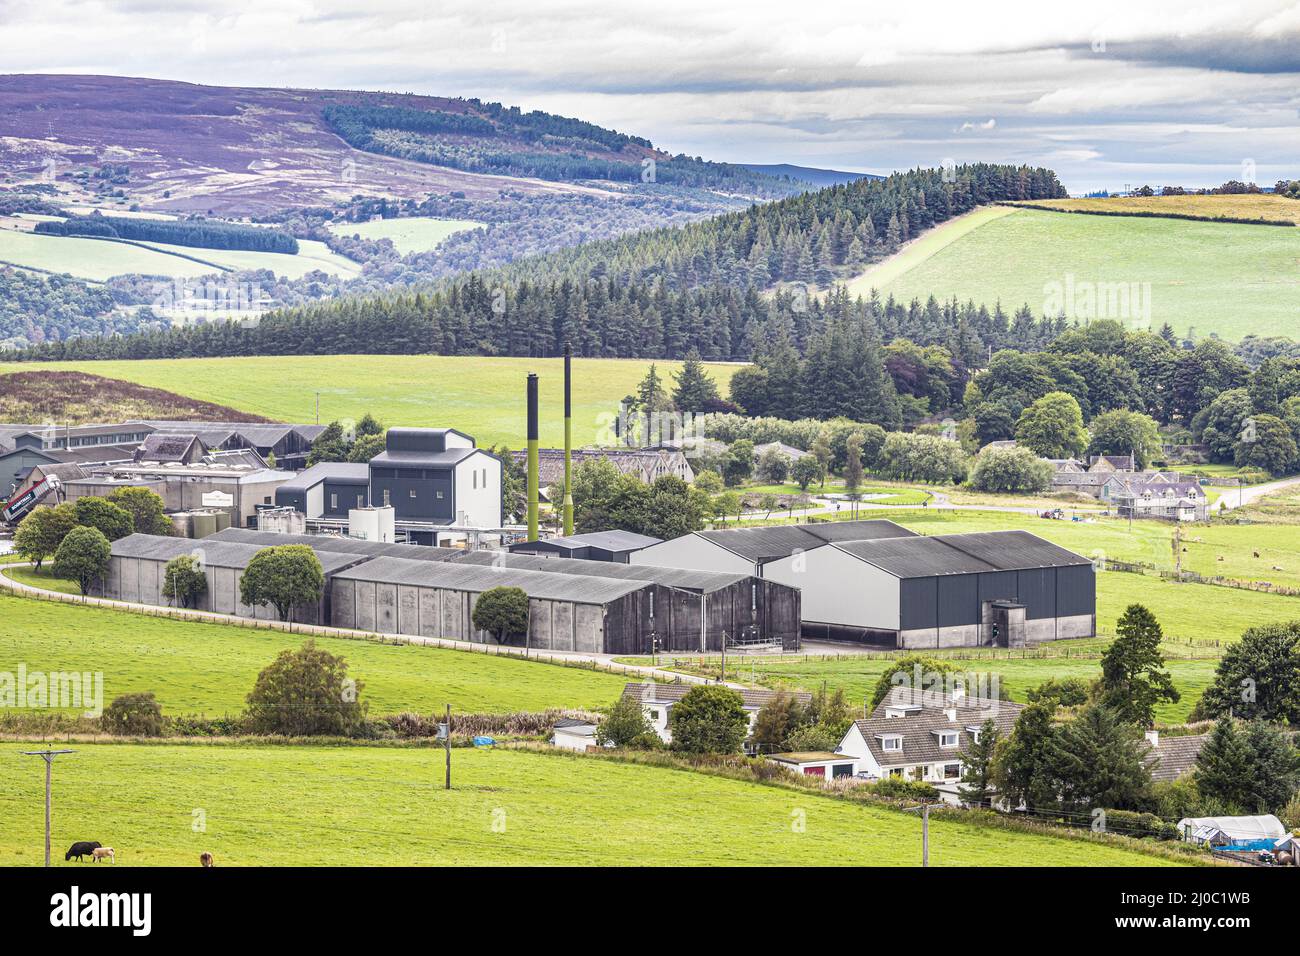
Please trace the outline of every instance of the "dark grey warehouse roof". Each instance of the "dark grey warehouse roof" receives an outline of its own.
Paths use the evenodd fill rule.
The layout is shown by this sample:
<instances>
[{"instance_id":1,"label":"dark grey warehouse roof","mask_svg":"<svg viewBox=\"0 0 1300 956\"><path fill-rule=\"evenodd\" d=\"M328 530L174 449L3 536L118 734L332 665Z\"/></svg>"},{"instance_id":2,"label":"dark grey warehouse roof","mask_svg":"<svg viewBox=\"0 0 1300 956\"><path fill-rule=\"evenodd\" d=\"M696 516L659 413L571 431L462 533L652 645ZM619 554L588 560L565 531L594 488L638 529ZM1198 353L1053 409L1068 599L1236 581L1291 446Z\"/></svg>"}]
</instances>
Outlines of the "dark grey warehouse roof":
<instances>
[{"instance_id":1,"label":"dark grey warehouse roof","mask_svg":"<svg viewBox=\"0 0 1300 956\"><path fill-rule=\"evenodd\" d=\"M214 536L202 539L194 539L138 534L133 534L112 543L111 554L115 557L168 561L181 555L194 554L207 566L240 569L244 569L263 546L214 540ZM315 551L325 573L329 574L365 560L365 555Z\"/></svg>"},{"instance_id":2,"label":"dark grey warehouse roof","mask_svg":"<svg viewBox=\"0 0 1300 956\"><path fill-rule=\"evenodd\" d=\"M643 548L660 543L663 539L617 529L566 536L559 536L543 539L543 543L574 549L590 547L613 551L631 550Z\"/></svg>"},{"instance_id":3,"label":"dark grey warehouse roof","mask_svg":"<svg viewBox=\"0 0 1300 956\"><path fill-rule=\"evenodd\" d=\"M480 450L475 448L459 447L441 451L385 451L371 459L371 464L378 466L409 467L415 466L450 467Z\"/></svg>"},{"instance_id":4,"label":"dark grey warehouse roof","mask_svg":"<svg viewBox=\"0 0 1300 956\"><path fill-rule=\"evenodd\" d=\"M217 540L256 545L260 547L289 544L306 544L315 550L365 555L369 557L392 556L415 560L432 561L446 560L464 553L461 549L424 546L388 542L368 541L363 539L331 535L288 534L231 527L207 537L204 541Z\"/></svg>"},{"instance_id":5,"label":"dark grey warehouse roof","mask_svg":"<svg viewBox=\"0 0 1300 956\"><path fill-rule=\"evenodd\" d=\"M294 491L306 491L327 480L332 482L363 485L369 483L369 463L329 462L321 462L306 469L288 481L279 486L279 490Z\"/></svg>"},{"instance_id":6,"label":"dark grey warehouse roof","mask_svg":"<svg viewBox=\"0 0 1300 956\"><path fill-rule=\"evenodd\" d=\"M887 520L875 519L795 525L713 530L696 532L697 535L755 563L789 556L797 550L808 550L830 542L868 540L886 538L915 537L916 533Z\"/></svg>"},{"instance_id":7,"label":"dark grey warehouse roof","mask_svg":"<svg viewBox=\"0 0 1300 956\"><path fill-rule=\"evenodd\" d=\"M999 531L848 542L833 545L841 550L900 578L910 578L1037 568L1041 567L1086 565L1092 563L1085 558L1024 531Z\"/></svg>"},{"instance_id":8,"label":"dark grey warehouse roof","mask_svg":"<svg viewBox=\"0 0 1300 956\"><path fill-rule=\"evenodd\" d=\"M497 587L518 587L534 598L592 604L604 604L648 587L647 583L584 575L562 575L505 567L471 565L458 562L417 561L387 556L375 558L336 575L336 579L448 589L478 593Z\"/></svg>"},{"instance_id":9,"label":"dark grey warehouse roof","mask_svg":"<svg viewBox=\"0 0 1300 956\"><path fill-rule=\"evenodd\" d=\"M637 580L659 584L663 586L706 593L710 593L750 579L752 575L740 572L719 572L657 567L648 565L632 565L610 562L548 557L497 551L480 550L471 552L462 552L455 559L456 563L480 565L503 563L506 567L560 574L601 576L626 580Z\"/></svg>"}]
</instances>

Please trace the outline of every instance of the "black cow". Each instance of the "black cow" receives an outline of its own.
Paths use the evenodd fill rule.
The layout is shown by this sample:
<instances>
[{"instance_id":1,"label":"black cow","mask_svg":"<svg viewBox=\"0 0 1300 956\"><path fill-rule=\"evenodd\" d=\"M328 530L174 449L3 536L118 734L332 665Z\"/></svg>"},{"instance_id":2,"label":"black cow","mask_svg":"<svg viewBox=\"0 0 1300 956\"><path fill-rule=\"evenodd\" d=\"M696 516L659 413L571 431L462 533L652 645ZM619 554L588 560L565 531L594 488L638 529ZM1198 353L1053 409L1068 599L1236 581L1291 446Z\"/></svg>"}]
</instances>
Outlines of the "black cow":
<instances>
[{"instance_id":1,"label":"black cow","mask_svg":"<svg viewBox=\"0 0 1300 956\"><path fill-rule=\"evenodd\" d=\"M68 861L75 857L80 863L84 855L91 855L94 849L102 847L102 844L96 841L81 841L73 844L65 856L65 861Z\"/></svg>"}]
</instances>

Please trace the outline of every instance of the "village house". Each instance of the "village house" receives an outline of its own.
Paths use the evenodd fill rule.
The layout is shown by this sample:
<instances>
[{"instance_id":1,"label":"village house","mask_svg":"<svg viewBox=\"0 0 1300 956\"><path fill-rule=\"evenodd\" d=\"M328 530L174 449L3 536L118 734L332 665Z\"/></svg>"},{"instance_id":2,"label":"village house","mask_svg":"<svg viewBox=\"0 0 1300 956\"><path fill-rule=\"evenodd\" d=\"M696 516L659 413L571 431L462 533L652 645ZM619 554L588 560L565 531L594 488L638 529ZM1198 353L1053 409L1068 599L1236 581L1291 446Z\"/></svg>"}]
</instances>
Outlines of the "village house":
<instances>
[{"instance_id":1,"label":"village house","mask_svg":"<svg viewBox=\"0 0 1300 956\"><path fill-rule=\"evenodd\" d=\"M669 717L672 709L691 689L691 685L681 684L630 683L625 686L622 696L639 700L647 722L664 743L671 743L672 738L669 726ZM750 718L746 736L752 733L759 710L780 693L772 690L736 689L742 698L744 710ZM811 703L811 694L804 692L791 692L787 695L798 703L805 706ZM745 750L750 751L751 747L747 742Z\"/></svg>"}]
</instances>

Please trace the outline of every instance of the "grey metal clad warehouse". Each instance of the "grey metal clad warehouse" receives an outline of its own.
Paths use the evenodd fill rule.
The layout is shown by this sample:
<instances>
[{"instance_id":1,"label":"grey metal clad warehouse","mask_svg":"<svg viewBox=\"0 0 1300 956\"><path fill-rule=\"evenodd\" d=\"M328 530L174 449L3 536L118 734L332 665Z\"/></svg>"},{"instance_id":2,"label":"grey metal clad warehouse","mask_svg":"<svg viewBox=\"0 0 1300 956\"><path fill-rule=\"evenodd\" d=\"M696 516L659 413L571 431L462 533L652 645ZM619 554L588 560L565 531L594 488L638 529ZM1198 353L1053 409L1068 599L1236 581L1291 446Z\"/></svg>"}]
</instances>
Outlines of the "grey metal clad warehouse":
<instances>
[{"instance_id":1,"label":"grey metal clad warehouse","mask_svg":"<svg viewBox=\"0 0 1300 956\"><path fill-rule=\"evenodd\" d=\"M824 546L833 541L915 536L915 533L888 520L864 520L702 531L689 534L641 549L630 556L632 564L740 572L762 576L765 563Z\"/></svg>"},{"instance_id":2,"label":"grey metal clad warehouse","mask_svg":"<svg viewBox=\"0 0 1300 956\"><path fill-rule=\"evenodd\" d=\"M837 542L764 565L765 577L802 588L804 635L909 648L930 648L995 645L1020 646L1030 642L1090 636L1095 633L1095 575L1091 561L1023 530Z\"/></svg>"},{"instance_id":3,"label":"grey metal clad warehouse","mask_svg":"<svg viewBox=\"0 0 1300 956\"><path fill-rule=\"evenodd\" d=\"M660 651L720 651L725 638L731 644L773 644L788 649L798 649L800 631L800 595L798 589L740 572L717 572L638 565L630 565L579 559L558 559L494 551L464 552L454 561L566 575L597 576L652 582L660 587L652 595L647 624Z\"/></svg>"},{"instance_id":4,"label":"grey metal clad warehouse","mask_svg":"<svg viewBox=\"0 0 1300 956\"><path fill-rule=\"evenodd\" d=\"M228 541L205 539L201 542L174 537L133 534L112 543L109 571L96 593L111 599L163 606L171 603L164 591L165 567L168 561L182 555L193 555L201 562L208 580L208 589L198 604L199 609L251 618L275 619L273 608L244 605L240 600L239 580L260 546ZM366 555L316 550L327 579L337 571L368 560ZM295 608L294 619L302 623L328 623L327 593L317 606Z\"/></svg>"},{"instance_id":5,"label":"grey metal clad warehouse","mask_svg":"<svg viewBox=\"0 0 1300 956\"><path fill-rule=\"evenodd\" d=\"M264 547L289 544L306 544L318 552L326 551L357 554L369 557L398 556L415 560L439 561L448 559L465 553L463 549L416 546L398 543L372 541L337 535L288 534L230 527L207 537L204 541L227 541Z\"/></svg>"},{"instance_id":6,"label":"grey metal clad warehouse","mask_svg":"<svg viewBox=\"0 0 1300 956\"><path fill-rule=\"evenodd\" d=\"M512 553L563 557L608 562L627 563L631 554L652 545L661 543L662 539L621 530L611 530L566 536L559 536L531 541L524 541L509 545Z\"/></svg>"},{"instance_id":7,"label":"grey metal clad warehouse","mask_svg":"<svg viewBox=\"0 0 1300 956\"><path fill-rule=\"evenodd\" d=\"M652 582L580 575L555 574L504 567L380 557L332 576L331 605L334 625L415 636L428 636L488 643L497 638L474 628L471 614L478 595L495 587L518 587L529 595L529 635L512 642L549 650L636 654L650 651L649 594L657 587Z\"/></svg>"}]
</instances>

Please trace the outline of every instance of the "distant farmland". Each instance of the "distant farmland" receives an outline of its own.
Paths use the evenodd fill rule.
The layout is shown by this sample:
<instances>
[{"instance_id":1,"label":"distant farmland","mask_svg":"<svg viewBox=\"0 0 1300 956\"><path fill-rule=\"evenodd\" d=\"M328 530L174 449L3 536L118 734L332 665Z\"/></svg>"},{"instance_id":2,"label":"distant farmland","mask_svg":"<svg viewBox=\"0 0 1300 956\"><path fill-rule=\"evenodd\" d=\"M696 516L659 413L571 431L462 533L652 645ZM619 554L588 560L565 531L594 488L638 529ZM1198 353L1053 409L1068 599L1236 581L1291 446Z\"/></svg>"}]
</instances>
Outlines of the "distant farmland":
<instances>
[{"instance_id":1,"label":"distant farmland","mask_svg":"<svg viewBox=\"0 0 1300 956\"><path fill-rule=\"evenodd\" d=\"M338 236L359 236L365 240L390 239L400 255L433 250L448 237L456 233L480 227L482 223L465 220L448 220L425 217L407 217L405 218L382 219L362 223L340 222L331 224L330 230Z\"/></svg>"},{"instance_id":2,"label":"distant farmland","mask_svg":"<svg viewBox=\"0 0 1300 956\"><path fill-rule=\"evenodd\" d=\"M1136 196L1025 201L1016 205L1081 213L1135 213L1147 215L1192 216L1210 219L1256 219L1300 225L1300 201L1279 195L1267 194L1233 195Z\"/></svg>"},{"instance_id":3,"label":"distant farmland","mask_svg":"<svg viewBox=\"0 0 1300 956\"><path fill-rule=\"evenodd\" d=\"M867 295L872 287L902 300L953 297L993 306L999 302L1008 314L1026 304L1038 315L1053 307L1054 292L1063 288L1121 284L1139 291L1132 301L1144 307L1114 316L1132 327L1160 328L1166 322L1181 336L1193 330L1198 338L1214 333L1233 342L1248 334L1300 336L1300 229L1145 217L1080 215L1025 209L987 219L948 242L927 243L926 236L849 285L852 292ZM1246 197L1227 197L1241 213Z\"/></svg>"},{"instance_id":4,"label":"distant farmland","mask_svg":"<svg viewBox=\"0 0 1300 956\"><path fill-rule=\"evenodd\" d=\"M296 357L263 357L51 363L0 363L0 373L48 369L80 371L141 384L282 421L309 423L315 421L315 399L319 391L321 422L358 418L370 411L386 425L452 426L473 435L481 445L503 442L522 448L525 432L524 392L527 373L534 370L541 376L542 444L559 445L563 439L562 359L548 359L406 355L331 355ZM632 393L652 363L648 360L578 359L574 361L574 443L591 444L612 419L622 398ZM708 369L724 395L737 364L714 364ZM680 363L666 361L656 363L668 386Z\"/></svg>"}]
</instances>

